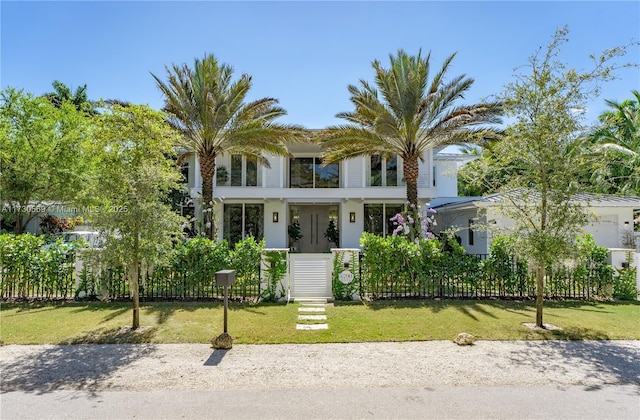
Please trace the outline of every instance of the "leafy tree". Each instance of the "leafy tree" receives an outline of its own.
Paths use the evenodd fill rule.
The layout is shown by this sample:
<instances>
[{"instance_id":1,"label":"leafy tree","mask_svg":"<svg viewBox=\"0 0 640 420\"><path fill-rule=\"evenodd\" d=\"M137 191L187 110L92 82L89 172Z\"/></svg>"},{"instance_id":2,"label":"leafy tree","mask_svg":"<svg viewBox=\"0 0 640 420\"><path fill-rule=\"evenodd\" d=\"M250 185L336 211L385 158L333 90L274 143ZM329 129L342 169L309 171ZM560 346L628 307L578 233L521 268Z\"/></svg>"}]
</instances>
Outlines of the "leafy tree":
<instances>
[{"instance_id":1,"label":"leafy tree","mask_svg":"<svg viewBox=\"0 0 640 420\"><path fill-rule=\"evenodd\" d=\"M15 233L22 233L29 222L40 212L46 211L53 203L72 203L79 198L86 179L92 168L92 159L87 147L87 135L90 129L89 121L72 104L65 102L56 107L44 98L39 98L19 90L8 88L0 93L0 197L4 205L3 217L11 217L15 222Z\"/></svg>"},{"instance_id":2,"label":"leafy tree","mask_svg":"<svg viewBox=\"0 0 640 420\"><path fill-rule=\"evenodd\" d=\"M611 62L625 54L624 46L608 50L598 57L593 57L593 67L585 72L566 67L558 58L561 46L568 42L566 27L557 30L551 42L544 48L539 49L529 58L528 73L517 74L501 95L506 115L513 122L507 129L503 138L493 146L491 164L485 166L487 173L477 181L487 183L490 189L503 192L501 212L514 221L518 250L532 261L535 267L537 280L536 325L543 327L543 300L545 268L574 249L575 239L588 220L588 208L575 200L575 195L586 188L580 175L590 164L583 139L586 128L582 111L588 100L598 94L602 82L612 79L617 66ZM502 185L490 184L497 181Z\"/></svg>"},{"instance_id":3,"label":"leafy tree","mask_svg":"<svg viewBox=\"0 0 640 420\"><path fill-rule=\"evenodd\" d=\"M333 163L346 159L377 154L389 157L395 155L402 157L407 191L407 201L417 208L417 181L419 174L418 163L428 151L449 145L479 142L496 135L496 131L486 125L500 122L501 105L497 101L465 106L456 104L473 85L474 79L461 75L446 80L447 73L455 54L449 56L430 81L430 54L423 58L420 51L417 56L411 56L400 49L396 55L390 55L390 67L385 69L377 59L371 63L375 73L375 87L362 79L359 86L348 86L354 111L338 113L337 117L345 119L348 124L327 128L322 135L326 151L323 155L324 162Z\"/></svg>"},{"instance_id":4,"label":"leafy tree","mask_svg":"<svg viewBox=\"0 0 640 420\"><path fill-rule=\"evenodd\" d=\"M216 170L216 158L224 153L241 154L257 160L261 164L269 168L269 162L263 155L263 151L273 155L287 155L286 141L300 138L302 131L299 127L280 124L273 121L286 114L285 110L277 105L278 101L273 98L263 98L245 104L246 97L251 87L252 78L244 73L238 80L232 80L233 68L226 64L221 63L212 55L206 55L203 59L195 59L193 69L186 65L166 67L168 81L164 82L155 75L151 74L165 97L165 110L169 113L168 121L182 133L179 145L198 156L202 180L203 220L207 236L213 240L215 230L211 219L213 200L213 180Z\"/></svg>"},{"instance_id":5,"label":"leafy tree","mask_svg":"<svg viewBox=\"0 0 640 420\"><path fill-rule=\"evenodd\" d=\"M45 94L45 97L50 100L52 104L58 108L60 108L64 102L70 102L77 110L89 115L93 115L97 114L95 107L95 103L89 100L87 94L87 84L77 87L74 93L66 84L56 80L52 83L54 90L55 91Z\"/></svg>"},{"instance_id":6,"label":"leafy tree","mask_svg":"<svg viewBox=\"0 0 640 420\"><path fill-rule=\"evenodd\" d=\"M97 117L97 128L95 136L95 153L99 159L100 179L96 180L93 191L94 208L87 216L106 239L104 259L113 266L125 266L133 301L133 329L139 328L139 289L141 276L168 254L176 240L181 237L184 220L173 211L165 199L165 194L178 186L180 175L172 157L175 153L173 146L175 133L166 122L164 115L145 106L131 105L125 107L113 105L108 107L105 113Z\"/></svg>"},{"instance_id":7,"label":"leafy tree","mask_svg":"<svg viewBox=\"0 0 640 420\"><path fill-rule=\"evenodd\" d=\"M608 159L601 160L601 164L593 173L595 177L595 183L599 188L599 192L625 194L640 195L640 91L632 91L634 99L626 100L620 103L608 100L604 101L612 109L603 113L599 116L601 126L591 134L591 140L595 146L595 150L604 154Z\"/></svg>"}]
</instances>

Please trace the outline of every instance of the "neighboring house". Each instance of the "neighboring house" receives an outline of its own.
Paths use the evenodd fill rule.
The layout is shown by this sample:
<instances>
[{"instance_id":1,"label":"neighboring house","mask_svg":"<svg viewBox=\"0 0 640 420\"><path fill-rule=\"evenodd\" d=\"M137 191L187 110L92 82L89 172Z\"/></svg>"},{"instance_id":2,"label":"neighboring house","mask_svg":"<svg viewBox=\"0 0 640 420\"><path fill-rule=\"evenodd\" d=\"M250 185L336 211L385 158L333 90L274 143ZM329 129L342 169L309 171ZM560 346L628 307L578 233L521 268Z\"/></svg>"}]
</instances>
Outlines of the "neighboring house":
<instances>
[{"instance_id":1,"label":"neighboring house","mask_svg":"<svg viewBox=\"0 0 640 420\"><path fill-rule=\"evenodd\" d=\"M288 147L292 157L267 156L271 168L263 167L240 155L223 155L217 159L217 174L214 183L215 218L219 237L234 243L243 238L252 235L259 239L264 238L268 248L288 248L293 246L300 252L324 252L335 246L324 236L331 219L339 230L339 247L357 248L363 231L387 235L394 229L388 219L402 210L406 199L406 187L403 179L402 160L396 157L387 160L377 156L358 158L323 167L320 162L321 146L314 144L298 144ZM421 204L425 204L437 197L457 197L457 164L472 158L464 155L429 152L419 166L418 195ZM184 208L185 214L199 214L198 203L202 183L197 158L193 157L188 163L187 178L194 204ZM302 239L291 244L287 227L295 222L299 222Z\"/></svg>"},{"instance_id":2,"label":"neighboring house","mask_svg":"<svg viewBox=\"0 0 640 420\"><path fill-rule=\"evenodd\" d=\"M437 229L441 230L450 227L457 227L459 230L457 234L463 247L471 254L487 254L491 243L492 227L503 228L513 226L513 221L500 213L500 208L505 197L501 194L495 194L484 197L461 197L454 200L434 200L432 206L436 211ZM594 240L598 245L610 248L634 248L634 217L640 210L640 197L623 197L608 195L582 194L574 196L573 200L589 207L592 214L592 221L587 225L583 227L583 232L594 236Z\"/></svg>"}]
</instances>

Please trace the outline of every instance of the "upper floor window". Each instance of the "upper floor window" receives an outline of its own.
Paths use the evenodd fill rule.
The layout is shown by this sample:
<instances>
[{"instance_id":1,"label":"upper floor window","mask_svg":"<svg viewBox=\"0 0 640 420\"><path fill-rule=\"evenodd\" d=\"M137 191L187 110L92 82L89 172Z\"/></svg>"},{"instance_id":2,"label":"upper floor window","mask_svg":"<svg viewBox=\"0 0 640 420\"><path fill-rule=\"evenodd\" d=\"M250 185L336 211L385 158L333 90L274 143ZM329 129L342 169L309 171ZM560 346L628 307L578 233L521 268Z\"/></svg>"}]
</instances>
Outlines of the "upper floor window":
<instances>
[{"instance_id":1,"label":"upper floor window","mask_svg":"<svg viewBox=\"0 0 640 420\"><path fill-rule=\"evenodd\" d=\"M378 155L372 155L370 158L370 186L398 186L398 160L396 155L388 159Z\"/></svg>"},{"instance_id":2,"label":"upper floor window","mask_svg":"<svg viewBox=\"0 0 640 420\"><path fill-rule=\"evenodd\" d=\"M223 165L217 166L217 185L244 186L257 186L260 180L257 161L255 158L247 157L240 155L232 155L230 161L229 170Z\"/></svg>"},{"instance_id":3,"label":"upper floor window","mask_svg":"<svg viewBox=\"0 0 640 420\"><path fill-rule=\"evenodd\" d=\"M185 162L181 164L180 168L180 172L183 178L182 181L183 182L187 185L189 185L189 163L187 162Z\"/></svg>"},{"instance_id":4,"label":"upper floor window","mask_svg":"<svg viewBox=\"0 0 640 420\"><path fill-rule=\"evenodd\" d=\"M340 173L339 164L330 164L322 167L320 158L309 157L303 158L294 158L290 160L289 177L289 184L291 188L339 188L339 177Z\"/></svg>"}]
</instances>

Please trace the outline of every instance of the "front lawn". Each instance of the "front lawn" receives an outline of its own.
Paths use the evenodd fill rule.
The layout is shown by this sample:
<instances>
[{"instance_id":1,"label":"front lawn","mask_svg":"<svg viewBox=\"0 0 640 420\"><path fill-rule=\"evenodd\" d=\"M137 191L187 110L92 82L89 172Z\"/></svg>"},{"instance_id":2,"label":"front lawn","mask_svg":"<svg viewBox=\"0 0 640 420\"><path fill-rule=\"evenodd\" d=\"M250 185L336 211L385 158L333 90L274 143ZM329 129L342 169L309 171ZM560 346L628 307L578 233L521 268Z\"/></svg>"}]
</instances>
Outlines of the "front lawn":
<instances>
[{"instance_id":1,"label":"front lawn","mask_svg":"<svg viewBox=\"0 0 640 420\"><path fill-rule=\"evenodd\" d=\"M238 344L341 342L426 340L452 339L460 332L470 333L482 340L574 339L640 339L640 302L613 303L606 302L561 301L545 303L545 322L561 327L561 331L534 331L521 324L535 321L535 307L533 302L486 300L410 300L406 301L381 301L370 303L338 303L326 307L329 330L307 331L296 330L299 304L263 304L255 305L231 303L229 309L228 330ZM122 343L127 342L171 343L208 343L213 336L221 333L223 328L223 307L218 302L155 302L141 304L141 329L133 334L127 327L131 324L132 311L130 302L103 303L99 302L84 303L2 304L0 311L0 344Z\"/></svg>"}]
</instances>

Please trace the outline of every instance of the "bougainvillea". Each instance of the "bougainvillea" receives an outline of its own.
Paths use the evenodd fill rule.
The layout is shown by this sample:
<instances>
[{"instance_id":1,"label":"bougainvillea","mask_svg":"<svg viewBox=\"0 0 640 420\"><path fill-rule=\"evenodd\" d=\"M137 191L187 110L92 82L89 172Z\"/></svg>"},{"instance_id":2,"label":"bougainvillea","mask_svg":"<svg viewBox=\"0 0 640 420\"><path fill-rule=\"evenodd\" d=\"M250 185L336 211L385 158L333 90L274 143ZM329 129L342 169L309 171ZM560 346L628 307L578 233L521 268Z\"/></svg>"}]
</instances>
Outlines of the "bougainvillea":
<instances>
[{"instance_id":1,"label":"bougainvillea","mask_svg":"<svg viewBox=\"0 0 640 420\"><path fill-rule=\"evenodd\" d=\"M390 218L391 221L395 227L392 233L393 236L404 236L411 241L417 242L421 239L431 239L435 238L432 227L437 224L434 218L435 210L429 207L428 203L421 209L420 205L416 208L414 205L407 202L403 211Z\"/></svg>"}]
</instances>

